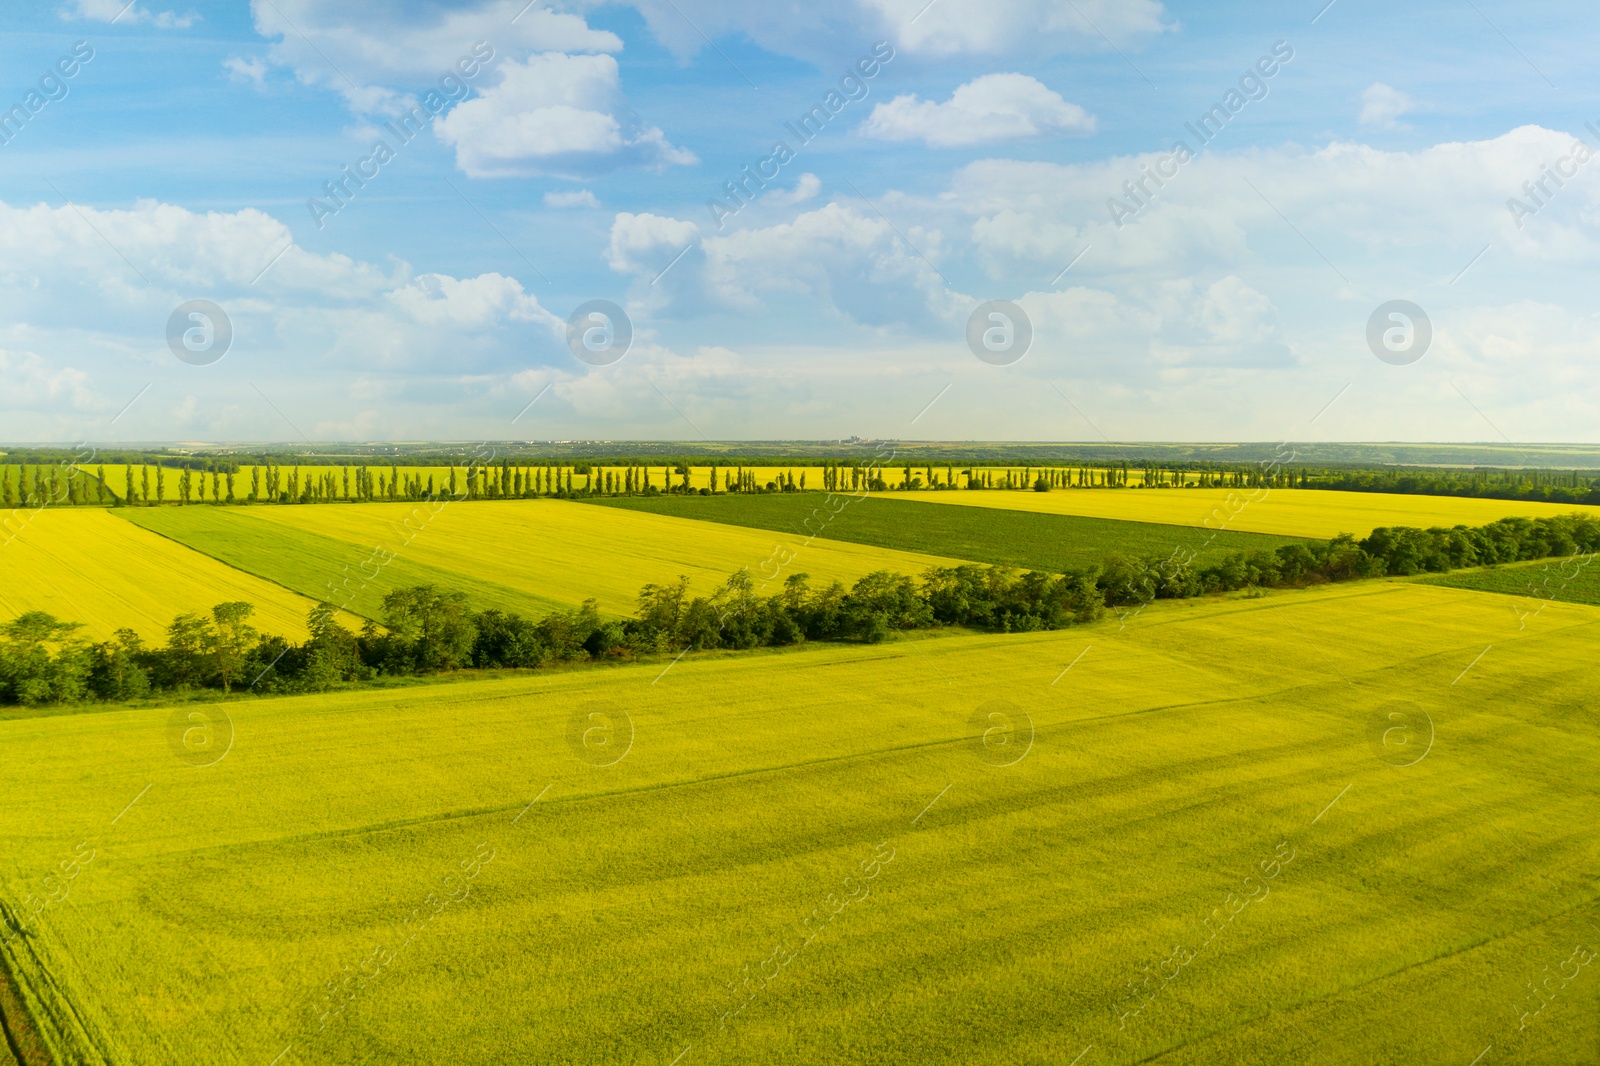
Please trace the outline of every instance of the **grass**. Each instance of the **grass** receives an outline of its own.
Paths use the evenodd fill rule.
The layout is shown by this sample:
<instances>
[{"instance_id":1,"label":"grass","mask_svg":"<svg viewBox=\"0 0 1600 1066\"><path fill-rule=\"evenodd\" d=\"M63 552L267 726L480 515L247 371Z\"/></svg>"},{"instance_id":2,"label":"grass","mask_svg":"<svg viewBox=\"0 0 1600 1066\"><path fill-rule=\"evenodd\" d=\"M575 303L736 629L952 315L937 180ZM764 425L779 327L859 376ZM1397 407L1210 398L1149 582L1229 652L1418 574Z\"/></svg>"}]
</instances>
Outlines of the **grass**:
<instances>
[{"instance_id":1,"label":"grass","mask_svg":"<svg viewBox=\"0 0 1600 1066\"><path fill-rule=\"evenodd\" d=\"M1600 514L1600 508L1573 505L1451 497L1348 492L1310 489L1207 489L1071 489L1040 493L1029 491L964 490L895 494L895 498L945 504L1203 527L1210 529L1326 539L1348 532L1362 538L1379 526L1449 527L1459 524L1478 526L1509 516L1541 517L1583 512Z\"/></svg>"},{"instance_id":2,"label":"grass","mask_svg":"<svg viewBox=\"0 0 1600 1066\"><path fill-rule=\"evenodd\" d=\"M116 515L238 569L265 578L310 597L348 605L348 610L365 618L382 619L382 598L395 588L431 584L467 592L477 609L498 608L537 618L570 604L488 580L461 569L433 566L403 554L385 560L398 544L391 544L384 554L374 556L372 543L344 539L258 518L267 507L246 509L212 507L134 508L116 510Z\"/></svg>"},{"instance_id":3,"label":"grass","mask_svg":"<svg viewBox=\"0 0 1600 1066\"><path fill-rule=\"evenodd\" d=\"M1593 681L1600 610L1558 603L1522 630L1493 596L1404 582L1375 582L1257 598L1156 604L1132 620L1048 634L970 636L699 660L428 688L237 703L234 748L221 763L195 768L174 757L162 707L0 723L0 897L11 911L82 841L97 851L61 903L3 951L58 1062L359 1063L368 1061L626 1063L1070 1063L1093 1063L1469 1062L1488 1044L1495 1062L1566 1064L1593 1060L1600 968L1588 967L1523 1029L1517 1011L1527 983L1557 969L1578 943L1599 947ZM1397 698L1431 714L1438 733L1425 759L1402 768L1380 761L1366 738ZM592 711L631 719L632 747L609 767L568 743ZM1124 991L1176 946L1195 954L1139 1014L1119 1021ZM997 699L1015 704L1014 746L983 748L972 719ZM1263 890L1208 943L1204 920ZM348 1005L321 1028L330 988Z\"/></svg>"},{"instance_id":4,"label":"grass","mask_svg":"<svg viewBox=\"0 0 1600 1066\"><path fill-rule=\"evenodd\" d=\"M222 521L249 523L254 535L296 537L307 532L359 546L382 545L400 560L461 575L567 605L594 596L603 611L631 616L642 584L670 582L686 574L697 592L707 593L740 567L748 567L760 592L769 595L787 574L804 571L820 584L837 579L848 584L874 570L885 569L912 575L952 560L833 541L803 545L800 538L620 510L601 509L563 500L542 499L518 501L475 501L450 504L426 522L427 505L398 504L220 509ZM410 535L403 524L409 517L422 532ZM191 519L170 517L170 509L161 519L173 523Z\"/></svg>"},{"instance_id":5,"label":"grass","mask_svg":"<svg viewBox=\"0 0 1600 1066\"><path fill-rule=\"evenodd\" d=\"M1600 563L1591 557L1578 555L1496 567L1464 570L1418 578L1419 583L1528 597L1536 600L1600 605Z\"/></svg>"},{"instance_id":6,"label":"grass","mask_svg":"<svg viewBox=\"0 0 1600 1066\"><path fill-rule=\"evenodd\" d=\"M1056 572L1101 564L1109 553L1119 552L1132 557L1167 556L1180 547L1198 550L1200 561L1213 561L1230 552L1274 548L1298 539L1224 531L1212 537L1208 531L1176 528L1170 525L1008 510L930 506L927 502L880 495L854 499L837 513L816 493L776 493L756 495L602 498L592 502L623 509L785 532L804 538L809 528L831 539L1029 569Z\"/></svg>"},{"instance_id":7,"label":"grass","mask_svg":"<svg viewBox=\"0 0 1600 1066\"><path fill-rule=\"evenodd\" d=\"M315 602L272 582L246 573L119 518L102 508L47 508L39 511L12 512L12 540L0 535L0 622L30 610L44 610L64 620L81 622L93 639L109 639L117 628L130 627L148 640L164 637L166 627L179 612L207 613L215 603L241 599L255 604L257 628L298 639L306 639L306 617Z\"/></svg>"}]
</instances>

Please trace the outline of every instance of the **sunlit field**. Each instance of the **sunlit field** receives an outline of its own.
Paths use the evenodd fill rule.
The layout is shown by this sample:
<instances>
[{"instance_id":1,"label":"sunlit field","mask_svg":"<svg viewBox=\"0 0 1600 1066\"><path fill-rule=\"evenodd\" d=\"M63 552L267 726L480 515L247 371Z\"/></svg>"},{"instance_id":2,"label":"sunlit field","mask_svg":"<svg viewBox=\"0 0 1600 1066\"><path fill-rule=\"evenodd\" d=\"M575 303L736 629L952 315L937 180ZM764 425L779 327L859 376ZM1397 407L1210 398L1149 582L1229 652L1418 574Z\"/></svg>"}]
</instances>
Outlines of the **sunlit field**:
<instances>
[{"instance_id":1,"label":"sunlit field","mask_svg":"<svg viewBox=\"0 0 1600 1066\"><path fill-rule=\"evenodd\" d=\"M94 639L107 640L116 629L129 627L147 639L161 635L176 614L203 611L227 599L254 603L259 624L271 631L299 639L306 634L306 615L316 602L274 583L233 568L98 508L47 508L40 511L11 511L13 538L0 549L0 622L29 611L45 611L65 620L80 622Z\"/></svg>"},{"instance_id":2,"label":"sunlit field","mask_svg":"<svg viewBox=\"0 0 1600 1066\"><path fill-rule=\"evenodd\" d=\"M852 582L874 569L913 575L954 560L826 540L804 543L807 538L594 507L569 501L545 500L228 509L130 509L121 515L240 566L312 595L341 591L350 576L354 610L375 613L381 590L426 579L478 590L484 602L515 605L517 596L532 598L523 605L528 614L594 597L603 611L630 614L642 584L673 582L682 574L703 591L721 584L731 572L746 567L768 595L791 574L806 572L814 583ZM397 555L393 571L385 559Z\"/></svg>"},{"instance_id":3,"label":"sunlit field","mask_svg":"<svg viewBox=\"0 0 1600 1066\"><path fill-rule=\"evenodd\" d=\"M1130 490L988 491L914 492L894 497L941 503L1202 527L1209 529L1303 537L1328 538L1347 532L1362 538L1379 526L1430 526L1480 525L1508 516L1542 517L1582 512L1600 514L1600 508L1577 505L1460 497L1407 495L1278 488L1175 488Z\"/></svg>"},{"instance_id":4,"label":"sunlit field","mask_svg":"<svg viewBox=\"0 0 1600 1066\"><path fill-rule=\"evenodd\" d=\"M1467 1062L1488 1043L1527 1063L1580 1063L1596 1047L1595 974L1573 947L1596 944L1593 866L1595 712L1588 699L1600 610L1559 604L1521 630L1498 596L1398 582L1255 599L1155 605L1132 619L1052 634L968 636L682 662L474 684L235 703L227 756L203 767L173 759L168 711L159 708L1 722L6 899L47 894L46 875L72 870L64 898L30 920L4 951L57 1061L353 1063L375 1061L749 1062L1068 1062L1088 1049L1102 1063ZM1576 975L1535 1018L1527 983L1556 972Z\"/></svg>"}]
</instances>

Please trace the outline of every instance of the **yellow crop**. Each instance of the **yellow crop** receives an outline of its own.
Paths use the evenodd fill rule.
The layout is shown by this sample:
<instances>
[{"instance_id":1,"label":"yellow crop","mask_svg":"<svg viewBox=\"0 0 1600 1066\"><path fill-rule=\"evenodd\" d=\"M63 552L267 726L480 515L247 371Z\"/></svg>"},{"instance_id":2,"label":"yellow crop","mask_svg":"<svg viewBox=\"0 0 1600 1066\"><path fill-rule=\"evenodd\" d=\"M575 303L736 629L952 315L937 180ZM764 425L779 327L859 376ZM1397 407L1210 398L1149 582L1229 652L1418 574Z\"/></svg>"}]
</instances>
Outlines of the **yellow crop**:
<instances>
[{"instance_id":1,"label":"yellow crop","mask_svg":"<svg viewBox=\"0 0 1600 1066\"><path fill-rule=\"evenodd\" d=\"M230 703L232 750L216 765L194 767L174 755L172 707L0 721L0 896L24 930L2 949L57 1062L308 1063L803 1063L1139 1063L1463 1063L1491 1043L1498 1062L1580 1063L1594 1060L1592 967L1522 1030L1526 984L1556 973L1577 944L1593 948L1597 742L1589 713L1600 610L1556 603L1524 630L1502 596L1384 582L1249 599L1158 603L1133 621L1041 634L964 636L682 660L464 683ZM1163 964L1177 944L1193 953L1181 970Z\"/></svg>"},{"instance_id":2,"label":"yellow crop","mask_svg":"<svg viewBox=\"0 0 1600 1066\"><path fill-rule=\"evenodd\" d=\"M372 504L245 508L232 512L248 519L281 524L369 547L378 545L400 557L467 574L541 596L574 604L593 596L605 612L632 614L642 584L673 582L680 574L689 576L695 593L708 594L735 570L747 566L761 594L772 594L791 574L808 573L814 586L837 580L847 584L876 569L916 575L929 567L957 565L955 560L818 538L807 546L804 537L558 500L468 501L444 505L433 518L428 504Z\"/></svg>"},{"instance_id":3,"label":"yellow crop","mask_svg":"<svg viewBox=\"0 0 1600 1066\"><path fill-rule=\"evenodd\" d=\"M1507 516L1541 517L1582 512L1600 514L1600 507L1459 497L1408 495L1279 488L1193 488L1185 489L1065 489L1048 492L992 490L896 493L891 498L1059 514L1327 539L1346 531L1362 538L1379 526L1430 526L1482 525Z\"/></svg>"},{"instance_id":4,"label":"yellow crop","mask_svg":"<svg viewBox=\"0 0 1600 1066\"><path fill-rule=\"evenodd\" d=\"M0 535L0 622L30 610L43 610L65 621L81 622L92 639L108 639L117 628L131 628L149 641L164 637L165 629L177 614L188 612L207 614L215 603L242 600L254 603L257 614L252 621L260 630L298 640L307 638L306 617L314 602L270 582L245 573L114 516L103 508L52 508L3 512L5 529Z\"/></svg>"}]
</instances>

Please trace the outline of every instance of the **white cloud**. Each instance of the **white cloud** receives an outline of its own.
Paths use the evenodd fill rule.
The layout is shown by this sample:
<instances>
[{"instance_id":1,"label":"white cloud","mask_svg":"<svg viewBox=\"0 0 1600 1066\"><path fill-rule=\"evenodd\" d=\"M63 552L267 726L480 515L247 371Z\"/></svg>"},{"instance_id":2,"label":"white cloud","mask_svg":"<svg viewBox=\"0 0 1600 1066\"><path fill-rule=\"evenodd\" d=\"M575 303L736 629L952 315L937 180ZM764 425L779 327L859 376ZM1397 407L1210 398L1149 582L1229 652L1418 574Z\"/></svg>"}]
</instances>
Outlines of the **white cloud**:
<instances>
[{"instance_id":1,"label":"white cloud","mask_svg":"<svg viewBox=\"0 0 1600 1066\"><path fill-rule=\"evenodd\" d=\"M569 192L547 192L543 199L546 206L558 209L585 208L598 208L600 203L593 193L586 189Z\"/></svg>"},{"instance_id":2,"label":"white cloud","mask_svg":"<svg viewBox=\"0 0 1600 1066\"><path fill-rule=\"evenodd\" d=\"M58 406L57 400L74 410L88 410L103 406L104 401L89 388L89 374L69 366L53 366L34 352L17 352L0 349L0 379L5 381L6 387L0 401L0 410L23 410L36 406Z\"/></svg>"},{"instance_id":3,"label":"white cloud","mask_svg":"<svg viewBox=\"0 0 1600 1066\"><path fill-rule=\"evenodd\" d=\"M693 154L670 145L661 130L638 123L624 123L613 114L622 109L617 60L608 55L569 55L553 52L530 57L524 64L510 59L500 66L500 84L484 89L480 97L463 102L435 123L439 139L456 148L458 166L471 177L553 175L575 178L627 164L659 167L696 162Z\"/></svg>"},{"instance_id":4,"label":"white cloud","mask_svg":"<svg viewBox=\"0 0 1600 1066\"><path fill-rule=\"evenodd\" d=\"M918 205L918 210L969 216L974 246L996 277L1014 273L1051 278L1088 245L1093 247L1074 272L1162 278L1212 270L1238 270L1287 235L1298 244L1306 268L1338 283L1338 277L1283 224L1285 215L1354 282L1357 271L1373 266L1393 285L1445 282L1487 243L1519 260L1519 272L1531 263L1600 264L1600 244L1592 223L1600 214L1600 187L1591 178L1591 162L1571 176L1519 229L1506 201L1522 195L1523 182L1541 178L1541 163L1572 168L1573 136L1529 125L1483 141L1447 142L1412 151L1385 152L1360 143L1335 142L1311 151L1294 146L1235 153L1206 150L1158 186L1146 179L1147 205L1119 228L1112 219L1108 201L1133 204L1125 188L1167 157L1165 152L1069 165L986 159L958 170L945 197Z\"/></svg>"},{"instance_id":5,"label":"white cloud","mask_svg":"<svg viewBox=\"0 0 1600 1066\"><path fill-rule=\"evenodd\" d=\"M698 242L699 230L695 223L646 213L638 214L623 212L614 219L607 256L608 265L617 273L632 273L653 278L669 265L678 253Z\"/></svg>"},{"instance_id":6,"label":"white cloud","mask_svg":"<svg viewBox=\"0 0 1600 1066\"><path fill-rule=\"evenodd\" d=\"M967 146L1051 135L1086 134L1095 131L1095 118L1030 76L1013 73L986 74L956 89L947 103L921 100L911 93L877 105L860 129L864 135L890 141L920 140L933 147Z\"/></svg>"},{"instance_id":7,"label":"white cloud","mask_svg":"<svg viewBox=\"0 0 1600 1066\"><path fill-rule=\"evenodd\" d=\"M477 59L489 66L503 57L542 52L608 52L621 50L622 42L612 33L590 29L582 17L535 5L513 20L525 3L514 0L482 0L464 5L433 0L373 0L356 5L336 0L252 0L251 8L257 33L274 40L269 53L273 63L293 69L301 81L339 91L359 113L392 112L405 106L412 93L436 86L443 76L460 73L457 61Z\"/></svg>"},{"instance_id":8,"label":"white cloud","mask_svg":"<svg viewBox=\"0 0 1600 1066\"><path fill-rule=\"evenodd\" d=\"M259 57L244 58L240 57L231 57L224 60L223 66L229 72L230 80L235 83L251 85L259 89L264 86L268 67L265 61Z\"/></svg>"},{"instance_id":9,"label":"white cloud","mask_svg":"<svg viewBox=\"0 0 1600 1066\"><path fill-rule=\"evenodd\" d=\"M495 273L489 273L470 278L458 279L445 275L424 274L388 294L387 299L420 324L481 328L503 321L541 323L556 335L564 332L564 323L540 306L536 298L526 293L517 280Z\"/></svg>"},{"instance_id":10,"label":"white cloud","mask_svg":"<svg viewBox=\"0 0 1600 1066\"><path fill-rule=\"evenodd\" d=\"M1362 108L1359 121L1363 125L1377 126L1386 129L1395 129L1399 127L1398 118L1416 108L1415 101L1406 94L1382 82L1374 82L1362 92Z\"/></svg>"},{"instance_id":11,"label":"white cloud","mask_svg":"<svg viewBox=\"0 0 1600 1066\"><path fill-rule=\"evenodd\" d=\"M775 189L762 197L763 202L778 207L792 206L812 200L821 192L821 181L815 174L807 172L801 175L792 190Z\"/></svg>"},{"instance_id":12,"label":"white cloud","mask_svg":"<svg viewBox=\"0 0 1600 1066\"><path fill-rule=\"evenodd\" d=\"M354 6L339 0L251 0L256 30L271 40L270 62L293 70L300 81L338 91L359 116L396 115L412 111L420 100L436 116L435 134L454 148L459 168L472 177L547 175L578 177L629 165L655 167L694 162L693 154L671 145L662 131L633 118L622 93L617 62L608 54L622 50L622 40L609 31L592 29L581 15L526 4L525 0L470 0L466 4L432 0L379 0Z\"/></svg>"},{"instance_id":13,"label":"white cloud","mask_svg":"<svg viewBox=\"0 0 1600 1066\"><path fill-rule=\"evenodd\" d=\"M108 434L107 418L152 383L150 402L137 404L114 428L136 439L169 439L175 435L282 437L288 430L248 384L254 380L303 427L322 417L343 425L363 374L403 384L405 407L423 414L475 378L496 379L530 365L565 360L564 325L515 279L494 272L458 278L436 273L413 274L403 261L383 267L294 247L287 226L257 210L198 214L173 205L144 201L129 209L105 210L85 205L21 207L0 203L0 405L15 436L58 438ZM178 304L198 298L219 303L233 324L233 346L223 361L200 369L178 362L168 348L166 325ZM179 421L168 421L173 388L202 399L198 408L178 406ZM289 249L263 276L262 269L285 246ZM302 407L322 412L301 420Z\"/></svg>"},{"instance_id":14,"label":"white cloud","mask_svg":"<svg viewBox=\"0 0 1600 1066\"><path fill-rule=\"evenodd\" d=\"M912 225L903 238L882 218L832 203L797 216L792 222L737 230L726 236L703 237L692 222L652 215L619 214L614 222L608 261L613 270L638 276L656 306L696 307L698 300L725 307L757 309L767 297L811 299L850 321L872 325L950 320L963 297L948 292L936 269L918 251L937 260L943 248L940 233Z\"/></svg>"},{"instance_id":15,"label":"white cloud","mask_svg":"<svg viewBox=\"0 0 1600 1066\"><path fill-rule=\"evenodd\" d=\"M181 16L171 11L153 13L128 0L72 0L62 12L63 18L106 22L146 23L162 28L186 28L199 21L200 16L194 12Z\"/></svg>"}]
</instances>

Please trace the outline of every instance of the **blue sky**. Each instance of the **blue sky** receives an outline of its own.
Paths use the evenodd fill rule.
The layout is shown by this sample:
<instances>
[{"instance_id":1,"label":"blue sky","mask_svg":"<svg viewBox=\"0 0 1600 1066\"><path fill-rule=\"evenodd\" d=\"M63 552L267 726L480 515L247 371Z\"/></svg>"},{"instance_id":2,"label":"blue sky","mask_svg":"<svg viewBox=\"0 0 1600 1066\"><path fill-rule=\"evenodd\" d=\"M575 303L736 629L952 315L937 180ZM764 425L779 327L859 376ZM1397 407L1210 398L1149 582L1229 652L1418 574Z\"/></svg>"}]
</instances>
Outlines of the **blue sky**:
<instances>
[{"instance_id":1,"label":"blue sky","mask_svg":"<svg viewBox=\"0 0 1600 1066\"><path fill-rule=\"evenodd\" d=\"M1575 137L1600 149L1600 104L1584 45L1593 25L1578 5L1500 2L1197 4L1126 0L824 0L748 5L696 0L583 3L273 0L241 4L68 0L0 14L0 110L15 107L0 162L0 441L680 438L1596 440L1596 181ZM566 318L595 298L625 307L635 338L623 359L595 366L568 350ZM1015 302L1034 330L1026 356L1001 366L978 360L966 342L971 313L989 299ZM1368 319L1391 299L1417 304L1433 332L1425 355L1401 366L1378 359L1368 343ZM167 338L172 311L192 299L220 306L234 334L221 360L179 360ZM405 144L387 129L455 68L423 129ZM722 189L748 165L778 173L737 213ZM322 189L359 164L372 175L340 207ZM785 125L832 103L825 127L805 144ZM1188 126L1217 104L1227 122L1204 147ZM1152 168L1171 176L1140 202L1123 192ZM840 82L863 59L873 76Z\"/></svg>"}]
</instances>

